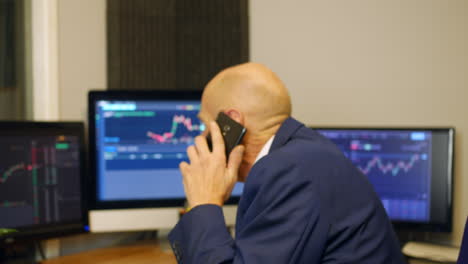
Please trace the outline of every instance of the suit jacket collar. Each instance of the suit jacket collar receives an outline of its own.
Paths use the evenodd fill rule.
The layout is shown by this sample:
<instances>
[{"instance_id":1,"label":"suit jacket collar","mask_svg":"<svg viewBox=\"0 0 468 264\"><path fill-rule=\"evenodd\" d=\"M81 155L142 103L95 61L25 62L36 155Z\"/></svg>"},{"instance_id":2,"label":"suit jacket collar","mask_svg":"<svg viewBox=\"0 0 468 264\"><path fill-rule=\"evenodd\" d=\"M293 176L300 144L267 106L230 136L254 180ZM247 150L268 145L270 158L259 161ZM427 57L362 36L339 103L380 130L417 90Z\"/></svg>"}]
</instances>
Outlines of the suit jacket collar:
<instances>
[{"instance_id":1,"label":"suit jacket collar","mask_svg":"<svg viewBox=\"0 0 468 264\"><path fill-rule=\"evenodd\" d=\"M286 144L289 140L295 133L297 130L304 126L305 125L301 123L295 119L291 117L287 118L280 127L275 136L274 140L270 149L269 153L282 146Z\"/></svg>"}]
</instances>

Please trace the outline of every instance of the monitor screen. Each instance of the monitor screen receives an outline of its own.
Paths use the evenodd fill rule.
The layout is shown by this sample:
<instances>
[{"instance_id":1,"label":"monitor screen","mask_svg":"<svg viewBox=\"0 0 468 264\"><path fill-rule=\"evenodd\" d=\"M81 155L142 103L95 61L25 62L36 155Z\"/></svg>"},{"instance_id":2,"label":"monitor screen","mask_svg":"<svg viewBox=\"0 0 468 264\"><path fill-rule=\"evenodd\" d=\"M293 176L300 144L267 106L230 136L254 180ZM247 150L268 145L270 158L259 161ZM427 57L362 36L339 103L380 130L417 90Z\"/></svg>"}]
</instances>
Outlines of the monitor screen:
<instances>
[{"instance_id":1,"label":"monitor screen","mask_svg":"<svg viewBox=\"0 0 468 264\"><path fill-rule=\"evenodd\" d=\"M95 176L95 208L132 208L182 206L184 201L185 197L179 165L182 161L188 161L186 150L188 146L194 144L194 138L205 130L205 125L196 117L200 109L201 92L117 92L107 91L90 93L90 130L91 174ZM239 198L243 186L237 185L233 192L233 196Z\"/></svg>"},{"instance_id":2,"label":"monitor screen","mask_svg":"<svg viewBox=\"0 0 468 264\"><path fill-rule=\"evenodd\" d=\"M316 128L317 131L335 143L357 168L366 175L378 194L389 217L398 226L424 229L434 231L449 231L451 225L452 179L453 144L453 129L391 129L357 128L352 129L344 128Z\"/></svg>"},{"instance_id":3,"label":"monitor screen","mask_svg":"<svg viewBox=\"0 0 468 264\"><path fill-rule=\"evenodd\" d=\"M0 122L0 241L6 242L21 238L41 239L69 233L85 231L87 223L87 215L83 192L84 182L84 162L83 123L11 122Z\"/></svg>"}]
</instances>

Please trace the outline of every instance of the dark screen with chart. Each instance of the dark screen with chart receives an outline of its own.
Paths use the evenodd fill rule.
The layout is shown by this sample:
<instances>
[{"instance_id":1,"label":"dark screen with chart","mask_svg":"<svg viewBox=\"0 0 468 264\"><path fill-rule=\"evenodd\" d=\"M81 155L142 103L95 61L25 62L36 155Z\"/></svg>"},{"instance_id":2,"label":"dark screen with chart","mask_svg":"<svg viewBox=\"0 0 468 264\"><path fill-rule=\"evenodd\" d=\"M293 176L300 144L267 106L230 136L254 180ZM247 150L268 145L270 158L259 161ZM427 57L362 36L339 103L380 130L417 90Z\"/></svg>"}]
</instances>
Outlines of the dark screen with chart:
<instances>
[{"instance_id":1,"label":"dark screen with chart","mask_svg":"<svg viewBox=\"0 0 468 264\"><path fill-rule=\"evenodd\" d=\"M428 221L430 217L432 164L432 135L430 131L376 130L319 130L319 132L334 142L361 172L366 175L380 197L389 217L393 220L418 221Z\"/></svg>"},{"instance_id":2,"label":"dark screen with chart","mask_svg":"<svg viewBox=\"0 0 468 264\"><path fill-rule=\"evenodd\" d=\"M3 128L0 133L0 235L23 234L27 231L35 231L34 235L49 234L56 229L64 230L83 227L83 199L81 189L82 173L82 142L79 134L83 129L82 125L72 128L77 132L72 134L60 133L57 128L41 127L31 122L26 125L19 124L13 124L11 128L7 125L2 124Z\"/></svg>"}]
</instances>

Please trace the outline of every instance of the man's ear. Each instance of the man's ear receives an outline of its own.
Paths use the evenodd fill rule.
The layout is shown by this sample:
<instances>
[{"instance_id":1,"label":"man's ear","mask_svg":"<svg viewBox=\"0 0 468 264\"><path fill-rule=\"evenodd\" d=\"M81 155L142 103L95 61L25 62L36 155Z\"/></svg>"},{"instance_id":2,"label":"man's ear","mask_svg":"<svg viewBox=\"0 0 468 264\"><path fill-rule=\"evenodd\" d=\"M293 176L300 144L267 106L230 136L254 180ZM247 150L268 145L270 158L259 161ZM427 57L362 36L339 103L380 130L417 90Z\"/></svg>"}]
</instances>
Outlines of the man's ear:
<instances>
[{"instance_id":1,"label":"man's ear","mask_svg":"<svg viewBox=\"0 0 468 264\"><path fill-rule=\"evenodd\" d=\"M244 125L244 117L241 112L235 109L229 109L224 111L222 111L232 119L242 125Z\"/></svg>"}]
</instances>

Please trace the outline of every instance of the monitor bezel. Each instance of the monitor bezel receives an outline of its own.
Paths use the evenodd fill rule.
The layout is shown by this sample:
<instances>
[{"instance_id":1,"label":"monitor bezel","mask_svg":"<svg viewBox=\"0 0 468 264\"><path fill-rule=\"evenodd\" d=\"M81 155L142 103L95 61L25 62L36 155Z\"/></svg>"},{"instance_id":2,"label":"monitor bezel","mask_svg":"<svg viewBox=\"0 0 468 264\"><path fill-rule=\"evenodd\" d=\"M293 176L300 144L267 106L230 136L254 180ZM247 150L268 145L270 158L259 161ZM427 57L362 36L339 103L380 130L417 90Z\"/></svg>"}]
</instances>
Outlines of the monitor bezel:
<instances>
[{"instance_id":1,"label":"monitor bezel","mask_svg":"<svg viewBox=\"0 0 468 264\"><path fill-rule=\"evenodd\" d=\"M77 136L79 140L80 172L81 212L81 219L77 221L69 221L58 223L34 225L27 227L22 227L18 232L10 233L0 236L0 246L25 241L40 240L57 237L88 232L88 211L87 192L86 188L88 181L87 175L85 138L84 131L84 122L55 122L33 121L0 121L0 136L12 133L12 135L23 135L27 136L36 135L46 135L46 136L63 134L68 135Z\"/></svg>"},{"instance_id":2,"label":"monitor bezel","mask_svg":"<svg viewBox=\"0 0 468 264\"><path fill-rule=\"evenodd\" d=\"M104 100L113 101L111 100L132 101L194 101L201 101L202 91L186 90L173 90L175 91L161 90L106 90L104 91L90 91L88 94L88 129L89 169L89 174L91 179L90 184L89 208L95 210L118 209L129 209L150 208L183 207L185 203L185 198L158 199L130 200L102 201L98 199L97 157L96 140L96 124L95 120L96 114L96 102ZM224 204L236 204L239 200L240 196L233 196Z\"/></svg>"},{"instance_id":3,"label":"monitor bezel","mask_svg":"<svg viewBox=\"0 0 468 264\"><path fill-rule=\"evenodd\" d=\"M396 229L405 231L406 230L425 232L451 232L453 227L452 223L453 219L453 192L454 170L454 164L455 156L454 158L455 128L447 126L445 127L426 127L404 126L393 127L377 126L313 126L307 126L318 133L318 130L352 130L389 131L426 131L442 133L447 133L448 137L448 153L449 159L447 164L448 168L446 179L445 178L447 196L446 213L447 217L444 222L422 222L400 221L392 220L392 223ZM431 189L432 187L432 180L431 182Z\"/></svg>"}]
</instances>

